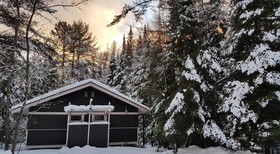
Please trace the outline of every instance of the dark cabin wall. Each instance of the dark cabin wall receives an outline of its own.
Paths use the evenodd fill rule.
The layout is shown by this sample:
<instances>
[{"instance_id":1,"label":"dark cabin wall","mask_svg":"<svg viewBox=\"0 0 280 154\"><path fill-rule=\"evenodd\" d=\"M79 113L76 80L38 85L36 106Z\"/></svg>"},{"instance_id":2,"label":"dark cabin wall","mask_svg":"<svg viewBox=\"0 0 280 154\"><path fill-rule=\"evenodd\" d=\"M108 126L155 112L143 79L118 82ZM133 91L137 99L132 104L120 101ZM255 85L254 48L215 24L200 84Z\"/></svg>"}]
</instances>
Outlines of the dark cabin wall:
<instances>
[{"instance_id":1,"label":"dark cabin wall","mask_svg":"<svg viewBox=\"0 0 280 154\"><path fill-rule=\"evenodd\" d=\"M137 141L138 123L138 115L111 115L110 132L109 142L124 142L122 143L123 145L125 144L132 141L135 142Z\"/></svg>"},{"instance_id":2,"label":"dark cabin wall","mask_svg":"<svg viewBox=\"0 0 280 154\"><path fill-rule=\"evenodd\" d=\"M28 127L26 128L31 129L66 129L67 127L67 115L31 115L29 116Z\"/></svg>"},{"instance_id":3,"label":"dark cabin wall","mask_svg":"<svg viewBox=\"0 0 280 154\"><path fill-rule=\"evenodd\" d=\"M65 145L66 141L67 127L67 115L31 115L30 117L29 115L27 138L27 146L32 145Z\"/></svg>"},{"instance_id":4,"label":"dark cabin wall","mask_svg":"<svg viewBox=\"0 0 280 154\"><path fill-rule=\"evenodd\" d=\"M109 105L109 101L115 108L113 112L138 112L138 109L111 96L95 89L91 87L86 88L66 95L55 99L45 103L43 103L37 106L32 107L28 110L31 112L35 111L40 112L64 112L64 106L67 106L71 101L71 104L76 105L89 105L90 95L93 90L94 92L94 98L93 105ZM88 94L88 97L85 97L84 94L87 90Z\"/></svg>"},{"instance_id":5,"label":"dark cabin wall","mask_svg":"<svg viewBox=\"0 0 280 154\"><path fill-rule=\"evenodd\" d=\"M113 127L138 127L138 115L111 115L110 120L111 121L110 126Z\"/></svg>"},{"instance_id":6,"label":"dark cabin wall","mask_svg":"<svg viewBox=\"0 0 280 154\"><path fill-rule=\"evenodd\" d=\"M94 98L93 105L106 105L110 102L115 108L113 112L120 112L125 113L134 112L138 112L138 109L111 96L100 91L98 91L91 87L83 89L52 100L46 103L43 103L37 106L29 108L29 112L64 112L64 106L68 106L69 102L74 105L89 105L89 101L91 97L91 91L94 91ZM28 130L28 138L27 145L48 145L65 144L66 140L67 126L67 115L33 115L29 117ZM138 115L111 115L110 124L110 130L109 142L122 142L137 141ZM86 90L88 93L87 97L83 96ZM42 129L54 129L52 130L44 130Z\"/></svg>"}]
</instances>

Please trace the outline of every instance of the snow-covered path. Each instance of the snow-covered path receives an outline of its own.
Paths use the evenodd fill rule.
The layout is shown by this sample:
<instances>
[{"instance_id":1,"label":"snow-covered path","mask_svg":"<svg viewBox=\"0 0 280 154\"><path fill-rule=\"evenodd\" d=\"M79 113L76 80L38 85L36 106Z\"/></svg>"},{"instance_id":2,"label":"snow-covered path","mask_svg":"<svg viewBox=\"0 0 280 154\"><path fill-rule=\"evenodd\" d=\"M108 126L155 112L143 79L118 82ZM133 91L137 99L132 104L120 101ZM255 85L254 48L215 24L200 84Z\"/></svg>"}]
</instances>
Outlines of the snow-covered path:
<instances>
[{"instance_id":1,"label":"snow-covered path","mask_svg":"<svg viewBox=\"0 0 280 154\"><path fill-rule=\"evenodd\" d=\"M71 148L64 147L61 149L51 149L31 150L24 150L19 152L19 154L173 154L172 150L167 150L161 149L160 152L156 152L156 148L152 147L150 148L146 148L126 147L116 147L102 148L98 148L87 146L83 147L76 147L69 149ZM234 152L221 147L212 147L205 149L200 148L196 146L190 146L189 148L185 149L179 149L178 154L253 154L249 151L238 151ZM9 151L5 151L5 152L0 150L0 154L11 154L11 152Z\"/></svg>"}]
</instances>

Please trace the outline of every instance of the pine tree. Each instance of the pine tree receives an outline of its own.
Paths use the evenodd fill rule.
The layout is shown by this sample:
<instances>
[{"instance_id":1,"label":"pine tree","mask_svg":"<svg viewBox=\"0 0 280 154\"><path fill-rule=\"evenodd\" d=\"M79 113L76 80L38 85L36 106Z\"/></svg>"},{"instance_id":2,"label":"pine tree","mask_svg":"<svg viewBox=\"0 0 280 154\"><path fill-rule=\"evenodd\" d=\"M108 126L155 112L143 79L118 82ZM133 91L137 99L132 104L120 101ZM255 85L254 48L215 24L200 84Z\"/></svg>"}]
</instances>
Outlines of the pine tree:
<instances>
[{"instance_id":1,"label":"pine tree","mask_svg":"<svg viewBox=\"0 0 280 154\"><path fill-rule=\"evenodd\" d=\"M74 80L81 80L87 78L92 78L95 73L95 65L96 51L98 50L96 38L89 32L89 25L79 20L80 21L75 21L70 25L66 22L58 22L55 27L51 34L55 36L54 43L56 50L58 54L57 59L61 65L61 70L60 68L62 84L71 78ZM60 58L59 54L62 54L62 57Z\"/></svg>"},{"instance_id":2,"label":"pine tree","mask_svg":"<svg viewBox=\"0 0 280 154\"><path fill-rule=\"evenodd\" d=\"M54 30L51 31L51 35L54 36L53 42L54 42L57 52L63 52L57 54L62 55L58 57L59 61L61 61L60 72L61 70L61 78L63 82L65 70L64 69L65 65L68 60L67 61L67 56L66 56L68 52L69 52L67 48L69 45L69 34L71 30L71 25L64 21L59 21L59 22L55 24Z\"/></svg>"},{"instance_id":3,"label":"pine tree","mask_svg":"<svg viewBox=\"0 0 280 154\"><path fill-rule=\"evenodd\" d=\"M116 74L117 64L117 45L116 41L114 41L111 46L111 50L110 48L111 53L109 65L109 71L108 73L107 82L109 86L113 86L114 77L116 76L115 72Z\"/></svg>"},{"instance_id":4,"label":"pine tree","mask_svg":"<svg viewBox=\"0 0 280 154\"><path fill-rule=\"evenodd\" d=\"M229 37L225 43L225 49L223 54L228 57L225 62L230 71L229 81L225 85L223 89L225 93L224 96L224 105L221 106L220 111L227 114L227 121L226 130L231 138L235 139L234 141L246 149L256 150L261 149L268 149L276 146L279 139L279 122L280 118L279 114L274 114L280 109L279 102L279 70L280 66L279 37L279 30L280 26L279 19L279 11L280 3L278 0L266 1L234 1L234 13L230 21L233 26L227 35Z\"/></svg>"},{"instance_id":5,"label":"pine tree","mask_svg":"<svg viewBox=\"0 0 280 154\"><path fill-rule=\"evenodd\" d=\"M125 67L126 69L125 61L126 55L125 57L126 49L126 38L124 33L123 38L122 51L120 53L117 59L118 59L117 64L116 70L114 74L116 74L116 77L115 75L112 83L113 87L114 87L119 91L123 93L126 93L127 91L126 87L127 77L125 73Z\"/></svg>"},{"instance_id":6,"label":"pine tree","mask_svg":"<svg viewBox=\"0 0 280 154\"><path fill-rule=\"evenodd\" d=\"M219 102L216 84L223 76L224 73L221 67L218 55L219 41L220 43L223 37L217 38L216 35L217 22L222 18L222 12L218 9L211 11L216 8L221 8L222 3L218 2L208 3L201 3L198 1L169 1L168 5L170 9L169 14L169 42L167 50L165 53L166 64L165 68L169 68L166 79L166 90L164 93L164 99L159 104L155 106L155 117L160 128L156 128L162 133L158 135L165 138L171 145L175 144L177 148L185 144L195 144L200 146L221 145L226 143L226 139L215 117L216 116L217 104ZM221 17L215 15L219 10ZM164 111L165 115L160 114Z\"/></svg>"},{"instance_id":7,"label":"pine tree","mask_svg":"<svg viewBox=\"0 0 280 154\"><path fill-rule=\"evenodd\" d=\"M130 96L132 96L133 86L132 88L133 83L132 78L133 68L133 58L135 50L134 40L133 35L132 27L130 26L129 32L128 34L126 46L126 51L125 49L123 63L125 69L124 70L126 86L126 91L125 93Z\"/></svg>"},{"instance_id":8,"label":"pine tree","mask_svg":"<svg viewBox=\"0 0 280 154\"><path fill-rule=\"evenodd\" d=\"M150 51L148 46L149 42L146 26L145 25L143 30L144 31L139 34L139 38L137 40L137 44L133 53L132 66L132 71L129 79L130 89L127 89L130 91L131 95L132 98L136 99L141 103L149 106L150 104L150 96L149 90L147 85L149 81L148 80L148 63L151 62L147 59L147 55L148 55ZM146 126L148 125L150 118L147 116L143 115L139 117L139 132L138 141L142 144L143 148L147 142L146 141ZM143 32L143 37L142 38L142 34Z\"/></svg>"},{"instance_id":9,"label":"pine tree","mask_svg":"<svg viewBox=\"0 0 280 154\"><path fill-rule=\"evenodd\" d=\"M111 54L108 48L107 47L107 51L102 52L98 52L96 58L97 67L97 71L96 71L97 73L95 77L96 79L102 83L106 84L108 75L110 59L110 54Z\"/></svg>"},{"instance_id":10,"label":"pine tree","mask_svg":"<svg viewBox=\"0 0 280 154\"><path fill-rule=\"evenodd\" d=\"M80 59L82 55L84 55L85 52L93 50L96 48L96 42L95 38L92 38L92 34L89 31L89 25L79 20L78 22L74 21L72 25L71 24L70 40L69 49L72 55L71 62L71 77L74 77L75 72L75 68L78 68L80 63Z\"/></svg>"},{"instance_id":11,"label":"pine tree","mask_svg":"<svg viewBox=\"0 0 280 154\"><path fill-rule=\"evenodd\" d=\"M127 74L131 73L132 62L133 54L134 47L133 36L132 26L130 26L130 27L127 40L127 44L126 44L127 46L125 52L126 50L125 55L125 64L127 68L126 67L127 71Z\"/></svg>"}]
</instances>

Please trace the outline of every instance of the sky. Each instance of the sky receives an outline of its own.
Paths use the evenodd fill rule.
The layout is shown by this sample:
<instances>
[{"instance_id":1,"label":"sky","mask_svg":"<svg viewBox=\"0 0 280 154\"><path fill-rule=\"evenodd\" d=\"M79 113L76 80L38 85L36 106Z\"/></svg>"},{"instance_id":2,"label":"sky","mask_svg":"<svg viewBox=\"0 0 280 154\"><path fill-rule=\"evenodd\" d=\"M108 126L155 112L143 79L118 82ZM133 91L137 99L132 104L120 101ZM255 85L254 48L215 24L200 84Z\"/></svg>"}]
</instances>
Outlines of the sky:
<instances>
[{"instance_id":1,"label":"sky","mask_svg":"<svg viewBox=\"0 0 280 154\"><path fill-rule=\"evenodd\" d=\"M89 25L89 29L92 35L96 37L100 51L105 51L109 47L110 47L113 41L117 42L118 46L121 46L124 32L127 36L129 30L129 26L132 26L134 34L137 33L137 27L144 26L147 22L151 20L153 16L151 10L145 15L143 17L142 23L135 21L133 16L130 12L127 17L117 24L110 27L106 27L113 19L115 15L119 15L122 10L122 7L126 4L132 4L133 0L88 0L87 4L82 4L77 8L63 8L61 7L53 8L58 10L54 15L56 18L46 15L49 20L42 18L39 16L35 17L35 20L40 22L39 31L49 33L53 29L55 24L59 21L65 21L71 24L75 21L81 20ZM73 1L72 0L59 0L57 4L65 3ZM0 24L0 31L5 31L6 27ZM76 2L79 0L74 0Z\"/></svg>"},{"instance_id":2,"label":"sky","mask_svg":"<svg viewBox=\"0 0 280 154\"><path fill-rule=\"evenodd\" d=\"M100 51L104 51L115 39L119 46L122 44L122 38L124 33L128 34L129 26L131 24L133 28L140 24L136 23L134 19L132 14L129 14L126 18L116 25L109 27L105 26L113 20L114 16L120 13L124 4L131 4L133 0L90 0L85 6L84 4L80 6L80 9L76 8L66 9L60 8L56 15L59 19L63 21L67 21L68 23L72 24L72 22L80 19L85 22L89 24L89 29L96 38L100 47Z\"/></svg>"}]
</instances>

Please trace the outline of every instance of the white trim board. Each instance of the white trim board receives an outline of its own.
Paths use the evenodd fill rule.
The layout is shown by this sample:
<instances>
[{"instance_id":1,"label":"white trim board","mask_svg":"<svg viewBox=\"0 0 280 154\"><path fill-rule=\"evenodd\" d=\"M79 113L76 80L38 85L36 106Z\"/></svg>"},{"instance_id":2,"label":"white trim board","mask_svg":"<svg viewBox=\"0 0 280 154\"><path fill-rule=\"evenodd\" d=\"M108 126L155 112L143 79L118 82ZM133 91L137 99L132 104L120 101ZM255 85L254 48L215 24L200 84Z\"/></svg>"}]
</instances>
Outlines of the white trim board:
<instances>
[{"instance_id":1,"label":"white trim board","mask_svg":"<svg viewBox=\"0 0 280 154\"><path fill-rule=\"evenodd\" d=\"M112 112L109 114L114 115L139 115L139 113L137 112Z\"/></svg>"},{"instance_id":2,"label":"white trim board","mask_svg":"<svg viewBox=\"0 0 280 154\"><path fill-rule=\"evenodd\" d=\"M26 129L29 131L59 131L57 130L61 131L60 130L66 131L68 129Z\"/></svg>"},{"instance_id":3,"label":"white trim board","mask_svg":"<svg viewBox=\"0 0 280 154\"><path fill-rule=\"evenodd\" d=\"M29 149L33 149L46 148L61 148L67 145L64 144L62 145L27 145L26 148Z\"/></svg>"},{"instance_id":4,"label":"white trim board","mask_svg":"<svg viewBox=\"0 0 280 154\"><path fill-rule=\"evenodd\" d=\"M69 113L65 112L30 112L27 114L32 115L66 115ZM139 115L139 113L137 112L111 112L110 115ZM82 112L71 112L71 115L81 115L86 114L88 113ZM94 115L104 115L104 112L95 112Z\"/></svg>"},{"instance_id":5,"label":"white trim board","mask_svg":"<svg viewBox=\"0 0 280 154\"><path fill-rule=\"evenodd\" d=\"M126 145L133 144L137 145L139 143L136 141L130 141L126 142L110 142L109 145Z\"/></svg>"},{"instance_id":6,"label":"white trim board","mask_svg":"<svg viewBox=\"0 0 280 154\"><path fill-rule=\"evenodd\" d=\"M63 115L67 116L68 113L64 112L29 112L29 115Z\"/></svg>"}]
</instances>

